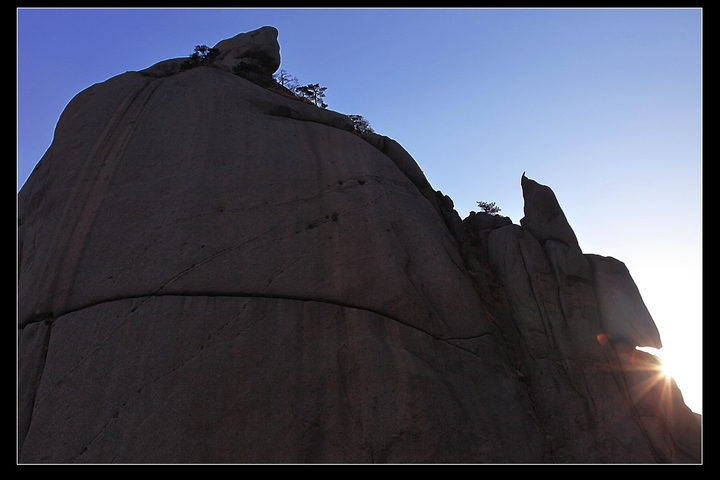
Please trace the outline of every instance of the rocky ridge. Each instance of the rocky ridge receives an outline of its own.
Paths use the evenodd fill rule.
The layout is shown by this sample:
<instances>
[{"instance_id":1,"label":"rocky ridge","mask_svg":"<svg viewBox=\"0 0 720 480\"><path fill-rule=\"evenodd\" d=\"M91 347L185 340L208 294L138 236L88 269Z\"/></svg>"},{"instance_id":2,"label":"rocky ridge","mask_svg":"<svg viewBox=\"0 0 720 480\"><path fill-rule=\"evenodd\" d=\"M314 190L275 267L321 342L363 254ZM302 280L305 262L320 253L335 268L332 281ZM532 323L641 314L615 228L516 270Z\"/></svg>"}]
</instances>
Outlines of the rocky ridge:
<instances>
[{"instance_id":1,"label":"rocky ridge","mask_svg":"<svg viewBox=\"0 0 720 480\"><path fill-rule=\"evenodd\" d=\"M700 417L688 410L676 385L659 377L655 358L635 346L662 347L659 334L626 267L615 258L583 254L552 190L522 175L525 215L518 226L503 216L475 213L461 220L450 198L433 189L412 157L395 141L383 135L354 133L349 117L296 100L268 83L280 63L276 29L267 27L217 43L218 65L182 71L182 59L167 60L142 71L122 74L77 94L61 116L53 143L19 194L18 367L18 454L20 463L362 463L369 462L416 463L640 463L701 461ZM253 66L245 76L231 73L240 62Z\"/></svg>"}]
</instances>

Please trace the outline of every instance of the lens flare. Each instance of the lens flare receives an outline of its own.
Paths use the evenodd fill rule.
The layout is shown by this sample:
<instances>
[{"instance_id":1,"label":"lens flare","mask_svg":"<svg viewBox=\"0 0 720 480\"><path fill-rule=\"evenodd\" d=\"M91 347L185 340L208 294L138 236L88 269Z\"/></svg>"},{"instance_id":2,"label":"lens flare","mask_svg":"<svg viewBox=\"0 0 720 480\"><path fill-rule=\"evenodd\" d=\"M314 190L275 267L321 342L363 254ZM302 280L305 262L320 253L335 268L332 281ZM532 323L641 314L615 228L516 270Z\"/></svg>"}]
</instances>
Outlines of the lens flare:
<instances>
[{"instance_id":1,"label":"lens flare","mask_svg":"<svg viewBox=\"0 0 720 480\"><path fill-rule=\"evenodd\" d=\"M661 355L661 351L658 349L650 347L636 347L636 349L652 355L656 357L659 363L657 366L658 372L667 377L672 377L672 374L670 366L665 358Z\"/></svg>"},{"instance_id":2,"label":"lens flare","mask_svg":"<svg viewBox=\"0 0 720 480\"><path fill-rule=\"evenodd\" d=\"M627 350L621 356L622 369L630 387L629 393L634 404L634 408L643 413L652 416L660 409L672 417L676 400L682 397L669 370L662 360L658 349L643 347L635 347L632 352Z\"/></svg>"}]
</instances>

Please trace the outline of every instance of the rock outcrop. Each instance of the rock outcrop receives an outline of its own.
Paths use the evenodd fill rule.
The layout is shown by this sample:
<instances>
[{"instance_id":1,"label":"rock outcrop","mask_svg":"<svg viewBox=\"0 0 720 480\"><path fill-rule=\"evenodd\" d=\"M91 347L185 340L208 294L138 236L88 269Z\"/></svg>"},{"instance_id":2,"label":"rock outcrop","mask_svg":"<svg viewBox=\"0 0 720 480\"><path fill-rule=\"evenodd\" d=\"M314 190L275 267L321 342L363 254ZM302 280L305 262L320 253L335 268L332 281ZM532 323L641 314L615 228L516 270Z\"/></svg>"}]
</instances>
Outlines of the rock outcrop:
<instances>
[{"instance_id":1,"label":"rock outcrop","mask_svg":"<svg viewBox=\"0 0 720 480\"><path fill-rule=\"evenodd\" d=\"M252 32L242 33L232 38L221 41L213 47L219 51L215 64L221 68L231 71L237 66L242 64L258 70L262 74L270 76L280 67L280 48L277 40L278 32L274 27L266 26Z\"/></svg>"},{"instance_id":2,"label":"rock outcrop","mask_svg":"<svg viewBox=\"0 0 720 480\"><path fill-rule=\"evenodd\" d=\"M700 462L700 419L685 406L676 385L660 383L654 357L634 349L635 345L660 345L659 335L626 269L617 260L583 254L551 190L523 176L525 218L520 226L503 217L477 213L461 221L450 198L434 191L413 158L395 140L379 135L354 133L349 117L310 105L232 73L232 64L248 58L268 74L280 64L276 30L268 27L218 43L222 68L179 69L180 60L168 60L141 72L128 72L86 89L72 100L60 118L53 143L19 194L18 365L18 454L20 463L139 463L462 462L466 463L611 462Z\"/></svg>"}]
</instances>

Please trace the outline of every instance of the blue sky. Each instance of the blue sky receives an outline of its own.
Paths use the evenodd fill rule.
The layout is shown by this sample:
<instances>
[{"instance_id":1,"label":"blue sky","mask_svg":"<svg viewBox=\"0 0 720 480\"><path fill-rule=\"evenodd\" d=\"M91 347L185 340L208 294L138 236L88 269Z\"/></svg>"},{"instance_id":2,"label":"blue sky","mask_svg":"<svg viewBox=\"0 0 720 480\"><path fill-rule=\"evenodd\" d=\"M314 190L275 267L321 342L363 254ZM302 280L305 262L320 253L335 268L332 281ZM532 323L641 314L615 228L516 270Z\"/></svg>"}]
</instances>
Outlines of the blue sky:
<instances>
[{"instance_id":1,"label":"blue sky","mask_svg":"<svg viewBox=\"0 0 720 480\"><path fill-rule=\"evenodd\" d=\"M65 105L81 90L125 71L139 70L165 59L188 56L199 43L211 46L223 39L270 24L278 29L283 68L303 82L327 86L325 101L333 111L363 115L377 132L395 139L412 154L434 188L450 196L462 218L476 208L476 200L495 202L517 224L522 216L521 173L553 188L584 252L616 257L627 264L660 331L664 345L661 356L671 366L689 407L702 413L702 9L179 9L21 9L17 11L18 85L18 191L51 142L55 125Z\"/></svg>"}]
</instances>

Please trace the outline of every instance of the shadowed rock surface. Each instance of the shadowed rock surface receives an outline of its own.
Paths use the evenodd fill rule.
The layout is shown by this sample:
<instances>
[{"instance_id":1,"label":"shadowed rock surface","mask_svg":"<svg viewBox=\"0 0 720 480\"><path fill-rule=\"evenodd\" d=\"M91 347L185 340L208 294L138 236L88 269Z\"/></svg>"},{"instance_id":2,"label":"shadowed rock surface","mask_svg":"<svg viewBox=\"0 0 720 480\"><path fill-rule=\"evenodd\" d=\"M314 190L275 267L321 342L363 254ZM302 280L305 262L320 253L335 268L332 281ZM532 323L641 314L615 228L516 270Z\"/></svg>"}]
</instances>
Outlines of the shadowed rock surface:
<instances>
[{"instance_id":1,"label":"shadowed rock surface","mask_svg":"<svg viewBox=\"0 0 720 480\"><path fill-rule=\"evenodd\" d=\"M221 41L214 47L220 52L215 64L219 67L230 71L239 64L255 67L264 75L270 76L280 67L280 48L277 41L278 31L273 27L266 26L251 32L239 34L232 38Z\"/></svg>"},{"instance_id":2,"label":"shadowed rock surface","mask_svg":"<svg viewBox=\"0 0 720 480\"><path fill-rule=\"evenodd\" d=\"M18 441L20 463L461 462L467 463L612 462L700 462L700 417L687 409L676 386L658 381L655 357L633 349L637 345L660 346L659 334L626 268L615 259L583 254L551 189L522 176L526 215L519 227L506 218L479 213L461 221L450 198L433 190L413 158L394 140L377 134L355 134L349 117L310 105L250 77L231 74L229 62L252 61L269 75L280 65L276 30L268 27L218 43L220 65L181 70L182 59L168 60L140 72L127 72L77 94L61 117L51 146L19 194Z\"/></svg>"}]
</instances>

